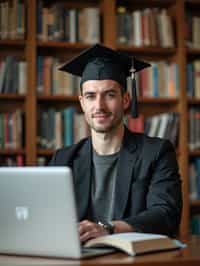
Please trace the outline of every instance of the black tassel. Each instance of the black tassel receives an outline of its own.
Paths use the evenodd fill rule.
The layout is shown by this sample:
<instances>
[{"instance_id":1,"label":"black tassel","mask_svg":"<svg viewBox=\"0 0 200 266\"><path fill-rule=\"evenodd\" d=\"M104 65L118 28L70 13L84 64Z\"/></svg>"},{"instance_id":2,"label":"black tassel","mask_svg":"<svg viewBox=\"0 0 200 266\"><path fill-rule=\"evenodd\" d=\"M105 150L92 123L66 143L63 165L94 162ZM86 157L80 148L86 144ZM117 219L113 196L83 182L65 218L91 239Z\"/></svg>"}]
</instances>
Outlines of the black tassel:
<instances>
[{"instance_id":1,"label":"black tassel","mask_svg":"<svg viewBox=\"0 0 200 266\"><path fill-rule=\"evenodd\" d=\"M134 76L132 79L131 77L131 83L132 97L131 112L132 117L137 118L138 116L138 105L137 98L136 85L136 81Z\"/></svg>"},{"instance_id":2,"label":"black tassel","mask_svg":"<svg viewBox=\"0 0 200 266\"><path fill-rule=\"evenodd\" d=\"M131 76L131 86L132 98L131 109L131 113L132 117L137 118L138 116L138 105L137 101L136 84L135 75L136 69L134 67L134 59L132 56L132 65L130 70Z\"/></svg>"}]
</instances>

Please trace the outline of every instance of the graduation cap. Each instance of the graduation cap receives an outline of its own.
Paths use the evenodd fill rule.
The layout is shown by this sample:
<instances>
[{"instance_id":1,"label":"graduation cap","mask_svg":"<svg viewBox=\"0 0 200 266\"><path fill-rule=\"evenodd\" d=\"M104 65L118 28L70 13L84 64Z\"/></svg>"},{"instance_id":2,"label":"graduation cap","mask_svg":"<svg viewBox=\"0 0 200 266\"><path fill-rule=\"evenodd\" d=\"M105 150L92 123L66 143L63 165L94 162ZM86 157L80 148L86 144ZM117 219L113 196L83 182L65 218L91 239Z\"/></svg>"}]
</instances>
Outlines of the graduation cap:
<instances>
[{"instance_id":1,"label":"graduation cap","mask_svg":"<svg viewBox=\"0 0 200 266\"><path fill-rule=\"evenodd\" d=\"M124 91L127 89L127 77L131 76L132 98L131 113L133 117L137 117L138 115L137 97L136 92L136 86L135 73L147 67L151 66L150 64L129 56L127 54L116 51L112 49L99 44L95 44L94 46L85 50L80 54L69 61L60 66L58 69L62 71L68 72L74 75L81 77L81 85L88 80L101 80L110 79L116 81L123 87Z\"/></svg>"}]
</instances>

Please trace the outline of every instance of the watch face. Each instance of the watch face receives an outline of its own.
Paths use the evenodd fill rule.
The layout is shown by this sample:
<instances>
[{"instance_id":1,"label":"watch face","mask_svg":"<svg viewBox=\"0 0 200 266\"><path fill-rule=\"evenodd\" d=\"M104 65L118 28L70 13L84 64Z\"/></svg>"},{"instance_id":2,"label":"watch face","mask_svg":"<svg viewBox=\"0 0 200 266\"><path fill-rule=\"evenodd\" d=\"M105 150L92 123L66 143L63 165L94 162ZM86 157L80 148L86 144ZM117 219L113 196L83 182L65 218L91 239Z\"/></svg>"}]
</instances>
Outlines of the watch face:
<instances>
[{"instance_id":1,"label":"watch face","mask_svg":"<svg viewBox=\"0 0 200 266\"><path fill-rule=\"evenodd\" d=\"M111 222L98 222L98 224L108 231L109 234L113 234L114 232L114 224Z\"/></svg>"}]
</instances>

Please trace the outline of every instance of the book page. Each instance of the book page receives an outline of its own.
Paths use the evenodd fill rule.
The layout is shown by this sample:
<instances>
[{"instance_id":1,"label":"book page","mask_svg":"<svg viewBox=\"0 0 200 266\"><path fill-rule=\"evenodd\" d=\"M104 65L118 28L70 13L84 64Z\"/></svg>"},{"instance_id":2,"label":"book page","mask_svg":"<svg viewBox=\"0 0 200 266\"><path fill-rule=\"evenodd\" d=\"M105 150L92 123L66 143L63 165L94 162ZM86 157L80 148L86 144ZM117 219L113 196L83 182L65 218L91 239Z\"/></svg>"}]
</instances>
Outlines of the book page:
<instances>
[{"instance_id":1,"label":"book page","mask_svg":"<svg viewBox=\"0 0 200 266\"><path fill-rule=\"evenodd\" d=\"M163 235L156 234L140 233L122 233L118 234L114 234L106 237L109 237L113 239L121 239L129 241L140 241L154 239L167 238L167 236Z\"/></svg>"}]
</instances>

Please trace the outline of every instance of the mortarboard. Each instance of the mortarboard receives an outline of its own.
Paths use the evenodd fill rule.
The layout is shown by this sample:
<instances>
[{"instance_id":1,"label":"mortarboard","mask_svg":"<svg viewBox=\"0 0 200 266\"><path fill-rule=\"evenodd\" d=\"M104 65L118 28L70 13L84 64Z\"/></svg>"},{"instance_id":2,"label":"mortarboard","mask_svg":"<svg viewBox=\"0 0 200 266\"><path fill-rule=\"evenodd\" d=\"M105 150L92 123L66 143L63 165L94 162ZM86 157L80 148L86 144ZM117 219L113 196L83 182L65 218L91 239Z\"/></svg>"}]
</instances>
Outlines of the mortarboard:
<instances>
[{"instance_id":1,"label":"mortarboard","mask_svg":"<svg viewBox=\"0 0 200 266\"><path fill-rule=\"evenodd\" d=\"M77 56L73 58L59 67L58 69L62 71L68 72L74 75L81 77L81 85L88 80L102 80L109 79L114 80L121 84L124 90L128 89L127 88L127 77L131 76L132 98L131 113L133 117L137 117L138 115L137 99L136 88L135 73L147 67L151 66L150 64L129 56L127 54L116 51L112 49L99 44L95 44L94 46L85 50Z\"/></svg>"}]
</instances>

